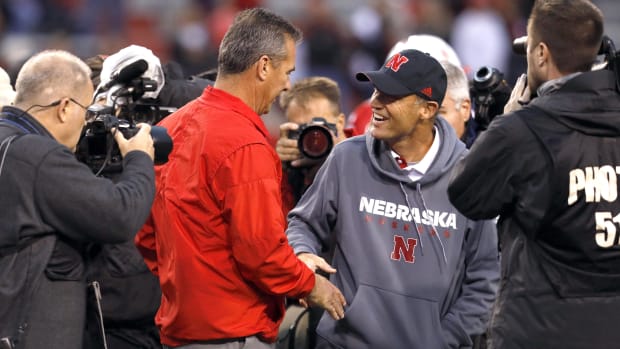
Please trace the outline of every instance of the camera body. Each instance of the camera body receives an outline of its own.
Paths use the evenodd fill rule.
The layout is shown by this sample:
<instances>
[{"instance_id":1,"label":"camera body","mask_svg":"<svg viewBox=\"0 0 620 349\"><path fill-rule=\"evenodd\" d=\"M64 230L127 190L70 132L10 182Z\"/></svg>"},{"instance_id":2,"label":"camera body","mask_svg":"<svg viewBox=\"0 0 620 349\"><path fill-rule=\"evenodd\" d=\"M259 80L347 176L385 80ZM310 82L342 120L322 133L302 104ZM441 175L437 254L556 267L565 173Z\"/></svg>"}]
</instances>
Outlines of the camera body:
<instances>
[{"instance_id":1,"label":"camera body","mask_svg":"<svg viewBox=\"0 0 620 349\"><path fill-rule=\"evenodd\" d=\"M473 78L470 91L472 98L475 115L475 119L479 130L485 130L493 119L498 115L503 114L503 108L510 98L511 88L505 80L502 72L495 68L484 66L477 70Z\"/></svg>"},{"instance_id":2,"label":"camera body","mask_svg":"<svg viewBox=\"0 0 620 349\"><path fill-rule=\"evenodd\" d=\"M122 157L111 130L116 129L128 139L134 136L138 131L136 124L141 123L155 124L177 109L176 108L164 107L159 107L156 99L148 98L142 98L145 92L157 90L157 82L149 78L139 77L112 86L105 92L106 104L93 104L87 108L87 122L77 146L76 157L82 162L88 165L95 174L108 174L122 172ZM155 151L155 164L162 164L168 161L168 156L172 149L172 141L164 127L152 126L151 130Z\"/></svg>"},{"instance_id":3,"label":"camera body","mask_svg":"<svg viewBox=\"0 0 620 349\"><path fill-rule=\"evenodd\" d=\"M335 124L327 122L325 118L321 117L313 117L309 123L301 124L297 130L290 130L288 133L288 138L297 140L298 148L304 157L312 159L321 159L326 157L331 151L334 144L333 135L337 135L337 129Z\"/></svg>"}]
</instances>

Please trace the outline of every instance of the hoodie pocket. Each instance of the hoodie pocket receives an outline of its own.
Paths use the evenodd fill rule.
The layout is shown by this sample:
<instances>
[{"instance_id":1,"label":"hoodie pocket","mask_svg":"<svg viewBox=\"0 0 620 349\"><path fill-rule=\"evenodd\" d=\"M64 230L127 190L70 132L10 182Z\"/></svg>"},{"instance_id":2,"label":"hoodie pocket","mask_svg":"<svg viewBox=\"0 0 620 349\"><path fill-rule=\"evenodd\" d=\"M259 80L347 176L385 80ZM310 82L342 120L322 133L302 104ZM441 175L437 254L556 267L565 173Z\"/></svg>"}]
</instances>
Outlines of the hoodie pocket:
<instances>
[{"instance_id":1,"label":"hoodie pocket","mask_svg":"<svg viewBox=\"0 0 620 349\"><path fill-rule=\"evenodd\" d=\"M405 349L428 348L438 349L446 347L443 337L439 317L439 308L437 302L419 298L408 296L367 285L361 284L342 320L336 321L327 316L323 316L316 332L330 342L344 348L401 348Z\"/></svg>"}]
</instances>

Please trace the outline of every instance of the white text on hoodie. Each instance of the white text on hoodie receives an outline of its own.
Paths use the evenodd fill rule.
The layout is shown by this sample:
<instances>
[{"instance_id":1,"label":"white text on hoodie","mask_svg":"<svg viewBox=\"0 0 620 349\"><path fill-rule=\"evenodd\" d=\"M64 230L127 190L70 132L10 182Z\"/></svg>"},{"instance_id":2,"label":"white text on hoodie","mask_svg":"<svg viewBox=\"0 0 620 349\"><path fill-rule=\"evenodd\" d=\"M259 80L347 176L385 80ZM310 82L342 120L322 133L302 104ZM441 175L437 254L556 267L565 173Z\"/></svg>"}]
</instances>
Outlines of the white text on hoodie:
<instances>
[{"instance_id":1,"label":"white text on hoodie","mask_svg":"<svg viewBox=\"0 0 620 349\"><path fill-rule=\"evenodd\" d=\"M456 215L452 212L447 212L435 211L428 209L420 211L417 207L410 208L405 205L398 204L386 201L369 198L361 196L359 208L360 212L364 212L389 218L411 222L412 220L416 223L435 227L450 228L456 229Z\"/></svg>"}]
</instances>

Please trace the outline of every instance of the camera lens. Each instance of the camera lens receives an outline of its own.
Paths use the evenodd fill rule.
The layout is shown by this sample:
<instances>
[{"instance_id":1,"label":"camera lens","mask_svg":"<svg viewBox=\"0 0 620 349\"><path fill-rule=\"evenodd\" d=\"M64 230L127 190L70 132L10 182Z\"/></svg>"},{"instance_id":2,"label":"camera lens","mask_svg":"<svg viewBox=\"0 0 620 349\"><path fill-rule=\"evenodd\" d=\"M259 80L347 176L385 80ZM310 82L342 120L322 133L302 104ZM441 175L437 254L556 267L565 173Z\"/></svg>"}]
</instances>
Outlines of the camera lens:
<instances>
[{"instance_id":1,"label":"camera lens","mask_svg":"<svg viewBox=\"0 0 620 349\"><path fill-rule=\"evenodd\" d=\"M476 72L474 77L474 81L480 83L484 83L490 80L492 76L493 72L489 67L483 66Z\"/></svg>"},{"instance_id":2,"label":"camera lens","mask_svg":"<svg viewBox=\"0 0 620 349\"><path fill-rule=\"evenodd\" d=\"M333 144L332 136L328 129L318 125L316 126L310 126L303 130L299 137L298 146L303 155L309 158L316 159L324 157L331 151Z\"/></svg>"},{"instance_id":3,"label":"camera lens","mask_svg":"<svg viewBox=\"0 0 620 349\"><path fill-rule=\"evenodd\" d=\"M477 70L474 76L473 81L473 86L475 90L480 91L491 91L497 88L503 79L503 74L498 70L494 68L486 66L483 66Z\"/></svg>"}]
</instances>

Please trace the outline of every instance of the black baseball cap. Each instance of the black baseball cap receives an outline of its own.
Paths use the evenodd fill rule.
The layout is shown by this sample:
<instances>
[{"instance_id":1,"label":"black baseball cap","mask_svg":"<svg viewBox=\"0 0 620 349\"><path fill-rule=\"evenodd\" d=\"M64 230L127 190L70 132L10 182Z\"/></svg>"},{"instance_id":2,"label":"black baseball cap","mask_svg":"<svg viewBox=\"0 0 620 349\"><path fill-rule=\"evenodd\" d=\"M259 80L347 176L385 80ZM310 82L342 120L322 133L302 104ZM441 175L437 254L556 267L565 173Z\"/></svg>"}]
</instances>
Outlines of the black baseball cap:
<instances>
[{"instance_id":1,"label":"black baseball cap","mask_svg":"<svg viewBox=\"0 0 620 349\"><path fill-rule=\"evenodd\" d=\"M447 86L447 79L446 72L438 61L428 54L414 49L408 49L399 52L390 57L386 62L378 71L360 72L355 75L358 81L371 81L377 90L388 95L399 97L415 94L424 99L431 101L436 101L440 106L444 98Z\"/></svg>"}]
</instances>

